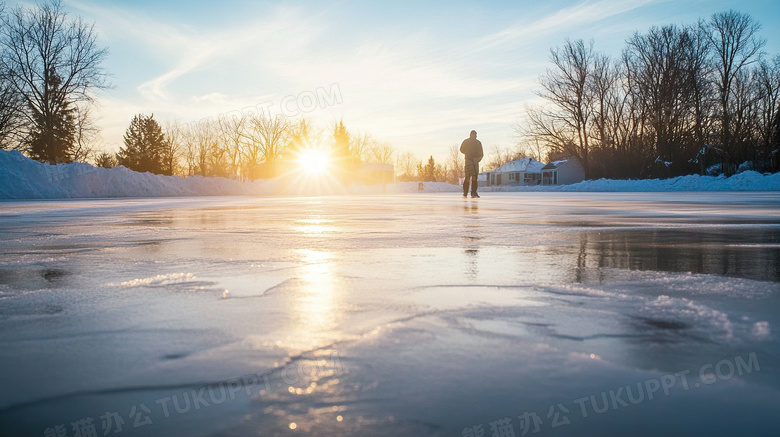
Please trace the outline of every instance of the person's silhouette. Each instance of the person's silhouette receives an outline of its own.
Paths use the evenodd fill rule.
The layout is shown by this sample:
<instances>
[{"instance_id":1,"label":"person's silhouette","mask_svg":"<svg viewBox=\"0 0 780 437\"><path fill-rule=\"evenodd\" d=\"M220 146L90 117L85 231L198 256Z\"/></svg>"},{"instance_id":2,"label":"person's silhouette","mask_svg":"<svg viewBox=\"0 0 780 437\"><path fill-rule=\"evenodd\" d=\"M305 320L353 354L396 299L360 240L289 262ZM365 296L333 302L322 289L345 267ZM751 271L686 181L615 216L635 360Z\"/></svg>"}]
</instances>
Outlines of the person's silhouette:
<instances>
[{"instance_id":1,"label":"person's silhouette","mask_svg":"<svg viewBox=\"0 0 780 437\"><path fill-rule=\"evenodd\" d=\"M464 154L465 158L465 175L463 187L463 197L466 197L469 191L469 185L471 185L471 197L476 198L481 197L477 194L479 167L479 163L483 157L483 150L482 143L476 139L477 135L476 131L472 130L469 137L463 141L460 148L460 152Z\"/></svg>"}]
</instances>

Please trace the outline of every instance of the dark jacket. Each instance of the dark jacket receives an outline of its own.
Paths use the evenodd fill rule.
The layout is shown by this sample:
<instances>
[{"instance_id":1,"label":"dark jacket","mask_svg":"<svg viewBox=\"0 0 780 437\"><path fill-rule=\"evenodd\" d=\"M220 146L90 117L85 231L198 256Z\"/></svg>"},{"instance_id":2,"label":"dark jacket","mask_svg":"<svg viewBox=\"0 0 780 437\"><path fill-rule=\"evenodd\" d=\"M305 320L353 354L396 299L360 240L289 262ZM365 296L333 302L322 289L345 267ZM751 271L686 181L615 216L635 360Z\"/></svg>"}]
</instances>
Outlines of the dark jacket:
<instances>
[{"instance_id":1,"label":"dark jacket","mask_svg":"<svg viewBox=\"0 0 780 437\"><path fill-rule=\"evenodd\" d=\"M478 163L483 158L483 149L482 144L478 139L466 138L462 143L460 148L460 152L464 154L467 160L472 159L476 159Z\"/></svg>"}]
</instances>

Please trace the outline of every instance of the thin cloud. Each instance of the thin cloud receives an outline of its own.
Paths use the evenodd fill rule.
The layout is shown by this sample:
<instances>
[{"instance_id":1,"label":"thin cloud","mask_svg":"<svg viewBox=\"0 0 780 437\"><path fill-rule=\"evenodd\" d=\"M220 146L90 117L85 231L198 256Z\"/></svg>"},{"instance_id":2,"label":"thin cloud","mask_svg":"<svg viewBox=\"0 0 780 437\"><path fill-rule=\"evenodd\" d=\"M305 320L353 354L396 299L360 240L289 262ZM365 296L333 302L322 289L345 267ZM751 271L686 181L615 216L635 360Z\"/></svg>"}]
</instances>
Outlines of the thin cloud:
<instances>
[{"instance_id":1,"label":"thin cloud","mask_svg":"<svg viewBox=\"0 0 780 437\"><path fill-rule=\"evenodd\" d=\"M586 1L558 11L532 23L521 22L481 39L479 46L486 47L532 40L538 41L539 36L559 32L563 28L570 28L590 23L594 23L644 7L651 4L669 0L624 0L620 1L608 0L603 0L595 2Z\"/></svg>"},{"instance_id":2,"label":"thin cloud","mask_svg":"<svg viewBox=\"0 0 780 437\"><path fill-rule=\"evenodd\" d=\"M302 51L323 30L310 20L301 17L295 8L277 8L268 19L235 26L230 29L205 32L201 29L195 31L186 26L158 22L143 14L74 2L73 6L95 17L102 26L103 33L118 35L123 39L130 38L173 64L166 72L144 82L136 87L143 97L153 102L172 98L168 89L176 80L196 70L221 67L232 64L239 68L241 63L253 64L247 61L248 53L266 59Z\"/></svg>"}]
</instances>

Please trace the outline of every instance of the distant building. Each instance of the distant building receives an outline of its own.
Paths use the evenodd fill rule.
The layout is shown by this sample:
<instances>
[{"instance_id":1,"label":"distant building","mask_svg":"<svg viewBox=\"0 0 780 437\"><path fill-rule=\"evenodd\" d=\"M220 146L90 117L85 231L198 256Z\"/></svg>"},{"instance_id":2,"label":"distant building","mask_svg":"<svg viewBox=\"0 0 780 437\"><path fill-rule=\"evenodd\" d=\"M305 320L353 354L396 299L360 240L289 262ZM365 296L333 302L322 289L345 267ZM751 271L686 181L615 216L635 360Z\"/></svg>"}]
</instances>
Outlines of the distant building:
<instances>
[{"instance_id":1,"label":"distant building","mask_svg":"<svg viewBox=\"0 0 780 437\"><path fill-rule=\"evenodd\" d=\"M394 166L392 164L370 163L361 163L357 169L357 176L359 180L365 184L389 184L395 182L394 178L395 178Z\"/></svg>"},{"instance_id":2,"label":"distant building","mask_svg":"<svg viewBox=\"0 0 780 437\"><path fill-rule=\"evenodd\" d=\"M578 159L570 156L569 158L553 161L544 166L541 170L541 183L544 185L564 185L577 183L585 180L585 173L583 168Z\"/></svg>"},{"instance_id":3,"label":"distant building","mask_svg":"<svg viewBox=\"0 0 780 437\"><path fill-rule=\"evenodd\" d=\"M508 162L495 170L481 173L478 179L478 186L506 185L519 186L526 186L539 185L541 182L541 169L546 166L542 163L532 158L524 158Z\"/></svg>"}]
</instances>

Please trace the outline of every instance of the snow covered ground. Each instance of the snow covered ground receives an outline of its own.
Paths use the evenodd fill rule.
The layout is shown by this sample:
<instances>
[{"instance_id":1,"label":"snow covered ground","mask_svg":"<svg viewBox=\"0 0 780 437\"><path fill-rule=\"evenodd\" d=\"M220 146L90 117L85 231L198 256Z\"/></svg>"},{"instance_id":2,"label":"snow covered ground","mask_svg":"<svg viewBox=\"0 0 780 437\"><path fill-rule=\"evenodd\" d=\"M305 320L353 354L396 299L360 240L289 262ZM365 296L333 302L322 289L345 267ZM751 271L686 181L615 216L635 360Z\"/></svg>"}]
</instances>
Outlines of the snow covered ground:
<instances>
[{"instance_id":1,"label":"snow covered ground","mask_svg":"<svg viewBox=\"0 0 780 437\"><path fill-rule=\"evenodd\" d=\"M201 197L1 202L0 207L0 429L1 435L240 436L250 435L437 436L769 435L775 431L780 389L780 336L780 193L491 193L476 201L442 193L309 197Z\"/></svg>"},{"instance_id":2,"label":"snow covered ground","mask_svg":"<svg viewBox=\"0 0 780 437\"><path fill-rule=\"evenodd\" d=\"M298 180L241 182L224 178L195 176L185 178L134 172L123 167L110 169L98 168L82 163L55 165L44 164L28 159L18 152L0 150L0 199L38 199L83 198L197 196L208 195L256 195L365 194L418 192L418 182L410 182L390 184L385 187L356 185L345 187L322 180L314 181ZM780 191L780 173L766 176L749 170L729 178L695 175L662 180L607 180L603 179L562 186L508 187L485 187L483 191L700 191ZM440 182L425 182L424 192L458 192L462 187Z\"/></svg>"}]
</instances>

